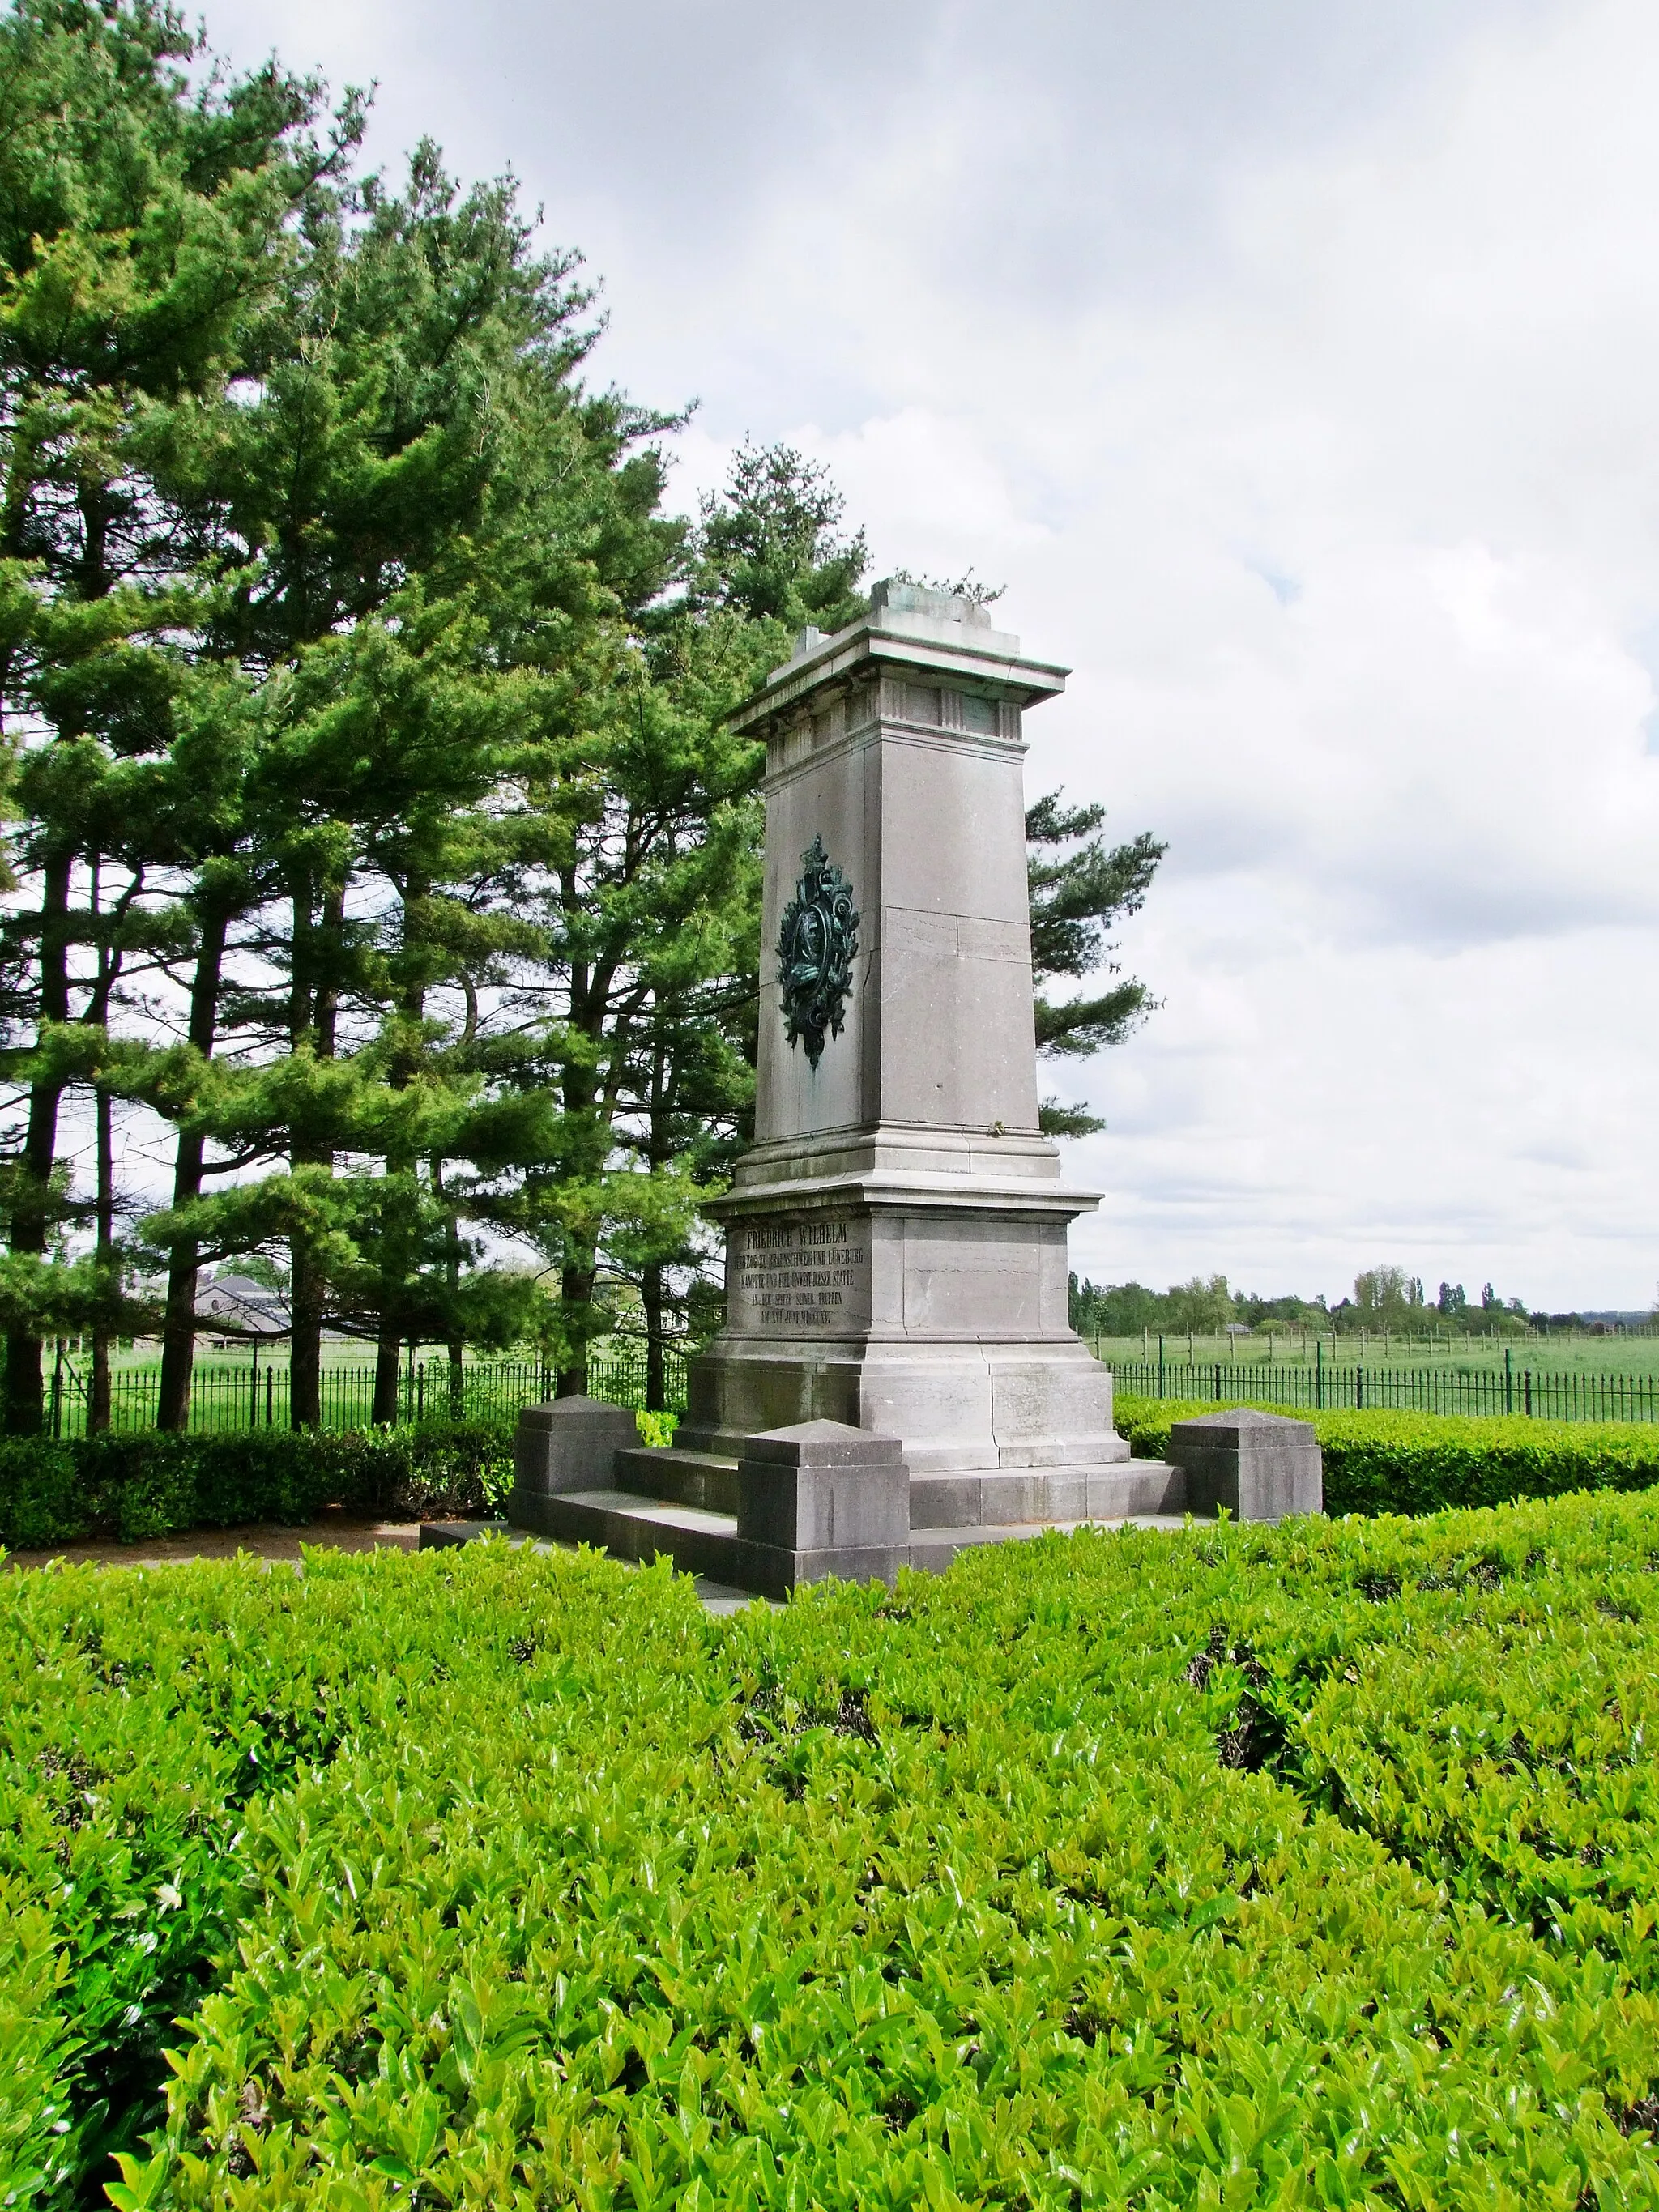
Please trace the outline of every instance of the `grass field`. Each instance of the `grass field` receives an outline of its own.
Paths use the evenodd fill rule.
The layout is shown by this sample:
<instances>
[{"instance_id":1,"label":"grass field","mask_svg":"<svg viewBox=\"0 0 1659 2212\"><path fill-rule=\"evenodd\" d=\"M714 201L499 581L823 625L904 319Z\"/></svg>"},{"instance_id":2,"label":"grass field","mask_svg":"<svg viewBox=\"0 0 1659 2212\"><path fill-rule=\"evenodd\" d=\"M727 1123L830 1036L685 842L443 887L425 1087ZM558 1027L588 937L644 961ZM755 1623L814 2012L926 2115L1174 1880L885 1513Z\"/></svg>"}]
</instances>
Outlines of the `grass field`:
<instances>
[{"instance_id":1,"label":"grass field","mask_svg":"<svg viewBox=\"0 0 1659 2212\"><path fill-rule=\"evenodd\" d=\"M1506 1347L1516 1368L1525 1365L1536 1372L1659 1375L1659 1332L1643 1334L1455 1338L1367 1332L1366 1336L1327 1334L1318 1340L1322 1364L1345 1366L1443 1367L1472 1372L1503 1369ZM1196 1362L1221 1360L1235 1366L1261 1364L1313 1366L1316 1358L1316 1338L1239 1336L1196 1334L1191 1340ZM1088 1337L1089 1344L1106 1364L1157 1361L1159 1340L1155 1333L1144 1341L1140 1334L1122 1338ZM1170 1362L1188 1360L1188 1336L1183 1333L1164 1337L1166 1357Z\"/></svg>"},{"instance_id":2,"label":"grass field","mask_svg":"<svg viewBox=\"0 0 1659 2212\"><path fill-rule=\"evenodd\" d=\"M310 1557L303 1581L244 1565L27 1574L0 1583L0 2197L66 2212L111 2179L119 2212L219 2206L704 2208L1133 2208L1602 2212L1659 2209L1659 1498L1644 1494L1395 1521L1055 1538L977 1552L942 1578L816 1590L785 1607L709 1620L686 1581L586 1555L540 1559L489 1545L424 1556Z\"/></svg>"},{"instance_id":3,"label":"grass field","mask_svg":"<svg viewBox=\"0 0 1659 2212\"><path fill-rule=\"evenodd\" d=\"M515 1419L520 1407L550 1395L555 1377L533 1357L470 1357L463 1364L459 1397L447 1357L404 1364L398 1370L398 1418L402 1421ZM284 1346L232 1358L210 1353L198 1357L192 1373L189 1426L192 1433L233 1432L286 1425L289 1419L289 1368ZM356 1345L349 1356L325 1358L320 1379L321 1426L342 1431L369 1426L374 1402L375 1370ZM637 1342L614 1338L589 1348L589 1389L618 1404L644 1405L647 1379L644 1352ZM132 1356L113 1368L111 1381L112 1428L121 1433L153 1428L159 1399L160 1365ZM67 1358L47 1370L47 1430L53 1437L75 1437L85 1434L89 1385L86 1360ZM684 1407L686 1362L672 1349L664 1358L669 1407Z\"/></svg>"}]
</instances>

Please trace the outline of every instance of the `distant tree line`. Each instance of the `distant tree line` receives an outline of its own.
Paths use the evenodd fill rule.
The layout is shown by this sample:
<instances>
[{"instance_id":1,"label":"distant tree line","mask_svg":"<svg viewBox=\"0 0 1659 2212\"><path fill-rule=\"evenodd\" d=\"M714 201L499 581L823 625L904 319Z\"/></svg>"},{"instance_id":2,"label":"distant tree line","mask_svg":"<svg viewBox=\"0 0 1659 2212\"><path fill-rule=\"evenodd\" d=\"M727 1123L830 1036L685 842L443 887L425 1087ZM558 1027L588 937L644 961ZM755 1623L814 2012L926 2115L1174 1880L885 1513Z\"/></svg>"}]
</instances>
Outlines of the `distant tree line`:
<instances>
[{"instance_id":1,"label":"distant tree line","mask_svg":"<svg viewBox=\"0 0 1659 2212\"><path fill-rule=\"evenodd\" d=\"M657 1404L664 1343L711 1327L719 1304L702 1210L747 1133L760 990L760 748L732 737L724 719L809 623L830 631L859 616L868 551L823 475L787 448L748 448L691 521L665 512L669 440L681 422L588 380L600 320L574 254L539 252L510 179L463 190L425 143L397 183L361 167L363 104L270 64L246 76L212 68L176 13L149 0L23 0L0 20L0 688L9 877L0 947L0 1195L5 1430L40 1428L45 1342L90 1337L90 1427L107 1425L112 1347L137 1331L161 1337L161 1425L187 1421L201 1275L230 1260L286 1289L295 1424L318 1420L325 1331L374 1346L376 1419L395 1415L400 1357L414 1344L446 1346L457 1378L467 1346L535 1342L567 1392L584 1387L586 1345L625 1309L646 1337ZM1104 842L1098 807L1066 808L1054 793L1031 811L1033 937L1042 1048L1087 1054L1127 1034L1152 1003L1133 980L1050 1001L1045 987L1114 969L1111 927L1143 900L1163 848ZM1048 1127L1097 1127L1085 1107L1048 1102Z\"/></svg>"},{"instance_id":2,"label":"distant tree line","mask_svg":"<svg viewBox=\"0 0 1659 2212\"><path fill-rule=\"evenodd\" d=\"M1422 1333L1432 1328L1443 1334L1527 1334L1540 1327L1563 1329L1587 1327L1586 1317L1575 1313L1532 1314L1518 1298L1502 1299L1490 1283L1484 1285L1478 1302L1469 1300L1463 1285L1442 1282L1432 1303L1426 1297L1423 1281L1395 1266L1376 1266L1356 1277L1352 1295L1330 1304L1324 1295L1268 1297L1231 1290L1226 1276L1197 1277L1160 1293L1134 1282L1103 1286L1072 1276L1072 1324L1085 1335L1123 1337L1148 1334L1218 1335L1231 1328L1261 1333Z\"/></svg>"}]
</instances>

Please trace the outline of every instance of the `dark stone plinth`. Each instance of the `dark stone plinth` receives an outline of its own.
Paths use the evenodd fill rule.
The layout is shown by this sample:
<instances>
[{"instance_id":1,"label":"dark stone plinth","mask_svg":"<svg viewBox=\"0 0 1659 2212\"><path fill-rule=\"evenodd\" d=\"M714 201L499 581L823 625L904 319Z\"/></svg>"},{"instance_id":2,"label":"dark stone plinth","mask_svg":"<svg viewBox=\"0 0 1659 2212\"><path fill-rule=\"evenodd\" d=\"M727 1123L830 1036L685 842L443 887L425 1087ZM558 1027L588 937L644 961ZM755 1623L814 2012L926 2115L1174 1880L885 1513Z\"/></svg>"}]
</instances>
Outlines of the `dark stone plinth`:
<instances>
[{"instance_id":1,"label":"dark stone plinth","mask_svg":"<svg viewBox=\"0 0 1659 2212\"><path fill-rule=\"evenodd\" d=\"M632 1411L583 1396L568 1396L520 1410L514 1443L514 1488L507 1505L507 1518L517 1526L541 1529L544 1517L537 1510L541 1500L570 1492L610 1487L617 1451L638 1446L638 1426Z\"/></svg>"},{"instance_id":2,"label":"dark stone plinth","mask_svg":"<svg viewBox=\"0 0 1659 2212\"><path fill-rule=\"evenodd\" d=\"M909 1479L898 1439L832 1421L815 1420L750 1435L744 1442L738 1472L738 1534L745 1583L770 1595L782 1595L799 1583L836 1576L848 1580L892 1582L907 1557L909 1540Z\"/></svg>"},{"instance_id":3,"label":"dark stone plinth","mask_svg":"<svg viewBox=\"0 0 1659 2212\"><path fill-rule=\"evenodd\" d=\"M1213 1514L1224 1508L1238 1521L1276 1522L1290 1515L1322 1512L1322 1460L1311 1424L1249 1408L1234 1408L1174 1424L1167 1449L1167 1459L1185 1472L1187 1510L1197 1515Z\"/></svg>"},{"instance_id":4,"label":"dark stone plinth","mask_svg":"<svg viewBox=\"0 0 1659 2212\"><path fill-rule=\"evenodd\" d=\"M416 1547L420 1552L459 1547L494 1535L522 1541L519 1533L504 1520L464 1520L449 1522L422 1522L418 1528Z\"/></svg>"}]
</instances>

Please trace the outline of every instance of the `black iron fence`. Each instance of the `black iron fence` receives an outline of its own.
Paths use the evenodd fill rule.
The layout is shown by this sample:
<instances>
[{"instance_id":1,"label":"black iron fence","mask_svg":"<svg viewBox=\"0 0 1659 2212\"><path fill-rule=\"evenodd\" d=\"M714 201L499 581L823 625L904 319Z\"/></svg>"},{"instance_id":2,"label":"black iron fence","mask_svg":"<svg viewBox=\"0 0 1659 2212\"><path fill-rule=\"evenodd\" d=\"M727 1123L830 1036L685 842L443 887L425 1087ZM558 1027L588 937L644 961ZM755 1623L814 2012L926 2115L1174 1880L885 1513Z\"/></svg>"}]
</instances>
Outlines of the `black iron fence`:
<instances>
[{"instance_id":1,"label":"black iron fence","mask_svg":"<svg viewBox=\"0 0 1659 2212\"><path fill-rule=\"evenodd\" d=\"M1502 1368L1395 1367L1316 1362L1310 1365L1175 1359L1115 1363L1115 1385L1125 1393L1161 1398L1323 1409L1383 1409L1470 1415L1516 1413L1540 1419L1644 1422L1659 1420L1659 1376L1551 1372L1518 1364L1510 1354ZM454 1368L447 1358L428 1358L400 1369L398 1418L405 1422L513 1419L522 1407L551 1396L556 1377L536 1360L478 1360ZM243 1362L198 1363L192 1378L189 1426L193 1432L228 1431L289 1425L288 1361L251 1352ZM647 1353L643 1343L612 1340L589 1352L589 1393L615 1404L643 1408L647 1400ZM375 1371L372 1364L325 1364L320 1380L322 1426L340 1431L371 1426ZM160 1364L119 1368L111 1376L111 1426L118 1432L154 1428L159 1400ZM51 1370L50 1432L65 1437L84 1435L90 1378L85 1363L64 1354ZM687 1356L670 1346L663 1351L666 1411L684 1411Z\"/></svg>"},{"instance_id":2,"label":"black iron fence","mask_svg":"<svg viewBox=\"0 0 1659 2212\"><path fill-rule=\"evenodd\" d=\"M1659 1376L1552 1372L1516 1364L1511 1352L1502 1367L1455 1370L1440 1367L1406 1368L1343 1364L1281 1365L1169 1360L1115 1363L1115 1386L1125 1393L1154 1397L1323 1409L1384 1409L1477 1416L1512 1413L1558 1420L1644 1422L1659 1419Z\"/></svg>"},{"instance_id":3,"label":"black iron fence","mask_svg":"<svg viewBox=\"0 0 1659 2212\"><path fill-rule=\"evenodd\" d=\"M407 1363L399 1370L398 1419L404 1423L512 1419L522 1407L551 1396L556 1378L536 1360L471 1360L455 1369L446 1357ZM189 1425L191 1432L222 1432L289 1425L289 1362L252 1351L238 1364L198 1362L192 1373ZM337 1431L371 1426L376 1373L373 1364L325 1364L320 1376L321 1426ZM616 1404L643 1408L647 1400L647 1355L644 1345L611 1343L589 1352L589 1394ZM111 1374L111 1428L126 1432L152 1429L157 1418L161 1369L157 1364L118 1368ZM50 1429L54 1437L84 1435L90 1383L87 1364L64 1355L54 1360L50 1378ZM686 1404L686 1356L674 1347L664 1347L665 1410L681 1412Z\"/></svg>"}]
</instances>

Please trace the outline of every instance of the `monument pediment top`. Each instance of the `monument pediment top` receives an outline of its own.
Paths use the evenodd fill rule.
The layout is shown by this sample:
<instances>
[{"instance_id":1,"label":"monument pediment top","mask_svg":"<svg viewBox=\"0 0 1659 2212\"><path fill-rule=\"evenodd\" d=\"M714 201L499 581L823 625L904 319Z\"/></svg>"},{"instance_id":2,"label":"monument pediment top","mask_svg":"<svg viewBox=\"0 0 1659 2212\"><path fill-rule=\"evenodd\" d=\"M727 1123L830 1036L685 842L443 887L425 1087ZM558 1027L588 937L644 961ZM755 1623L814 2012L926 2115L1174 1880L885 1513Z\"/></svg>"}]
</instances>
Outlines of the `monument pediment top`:
<instances>
[{"instance_id":1,"label":"monument pediment top","mask_svg":"<svg viewBox=\"0 0 1659 2212\"><path fill-rule=\"evenodd\" d=\"M986 609L964 599L911 586L895 586L890 580L875 586L870 614L830 636L810 628L800 632L792 658L773 671L761 688L734 709L728 720L740 730L778 714L807 695L871 665L921 670L980 693L1012 698L1025 707L1062 692L1069 672L1065 666L1023 656L1018 635L992 628Z\"/></svg>"}]
</instances>

